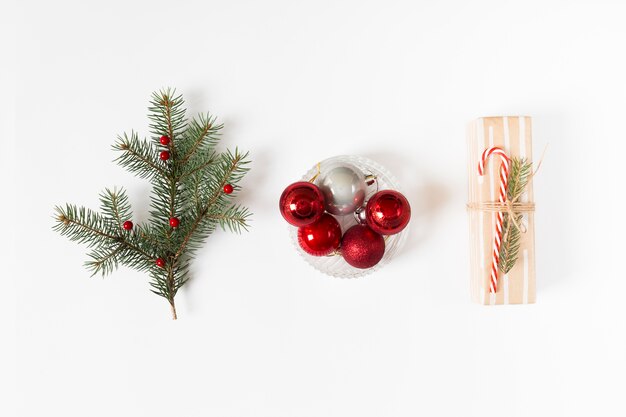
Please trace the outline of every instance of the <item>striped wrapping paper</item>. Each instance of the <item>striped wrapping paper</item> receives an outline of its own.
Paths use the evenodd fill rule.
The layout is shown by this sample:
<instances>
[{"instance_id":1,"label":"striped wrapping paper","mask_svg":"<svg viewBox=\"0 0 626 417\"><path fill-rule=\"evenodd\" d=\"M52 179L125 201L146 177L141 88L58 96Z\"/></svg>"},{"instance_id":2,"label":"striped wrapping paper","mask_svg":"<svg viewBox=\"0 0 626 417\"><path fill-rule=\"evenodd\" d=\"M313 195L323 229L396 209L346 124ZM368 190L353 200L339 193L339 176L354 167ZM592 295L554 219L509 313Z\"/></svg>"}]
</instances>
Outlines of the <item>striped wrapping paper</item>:
<instances>
[{"instance_id":1,"label":"striped wrapping paper","mask_svg":"<svg viewBox=\"0 0 626 417\"><path fill-rule=\"evenodd\" d=\"M481 304L490 305L535 303L535 285L534 213L524 213L523 223L528 230L522 235L519 257L515 265L507 274L499 273L497 293L493 294L489 292L491 259L494 236L494 229L497 213L477 210L469 210L470 238L470 267L471 283L470 287L472 299ZM481 117L468 125L468 152L469 156L468 177L468 204L472 205L497 201L499 181L498 174L499 163L489 162L485 176L479 176L477 168L482 154L486 147L498 146L504 149L509 157L526 158L532 162L531 118L526 116ZM525 194L520 198L521 203L533 203L533 186L531 177Z\"/></svg>"}]
</instances>

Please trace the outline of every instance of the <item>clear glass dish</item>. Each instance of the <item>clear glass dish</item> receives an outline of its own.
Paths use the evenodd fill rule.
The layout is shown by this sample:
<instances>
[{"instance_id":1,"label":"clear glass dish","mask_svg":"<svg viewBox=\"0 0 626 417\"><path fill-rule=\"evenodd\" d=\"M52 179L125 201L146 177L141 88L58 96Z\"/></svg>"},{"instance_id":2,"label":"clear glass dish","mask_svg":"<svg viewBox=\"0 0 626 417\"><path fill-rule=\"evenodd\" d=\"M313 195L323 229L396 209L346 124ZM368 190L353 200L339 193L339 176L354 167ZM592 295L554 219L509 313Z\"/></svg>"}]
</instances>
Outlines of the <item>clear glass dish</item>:
<instances>
[{"instance_id":1,"label":"clear glass dish","mask_svg":"<svg viewBox=\"0 0 626 417\"><path fill-rule=\"evenodd\" d=\"M306 262L322 273L339 278L356 278L364 276L378 270L391 261L405 243L410 227L410 221L406 228L397 234L385 237L385 254L379 263L373 267L365 269L354 268L346 262L341 255L337 254L320 257L309 255L299 246L296 227L289 226L289 232L294 246ZM385 167L370 159L359 156L347 156L343 155L326 159L315 165L302 177L302 181L308 181L323 174L337 163L344 162L349 163L357 167L367 176L373 176L377 179L372 185L368 186L364 205L374 193L380 190L389 189L400 191L396 178ZM333 216L338 220L343 233L352 226L358 224L354 215L346 215L344 216Z\"/></svg>"}]
</instances>

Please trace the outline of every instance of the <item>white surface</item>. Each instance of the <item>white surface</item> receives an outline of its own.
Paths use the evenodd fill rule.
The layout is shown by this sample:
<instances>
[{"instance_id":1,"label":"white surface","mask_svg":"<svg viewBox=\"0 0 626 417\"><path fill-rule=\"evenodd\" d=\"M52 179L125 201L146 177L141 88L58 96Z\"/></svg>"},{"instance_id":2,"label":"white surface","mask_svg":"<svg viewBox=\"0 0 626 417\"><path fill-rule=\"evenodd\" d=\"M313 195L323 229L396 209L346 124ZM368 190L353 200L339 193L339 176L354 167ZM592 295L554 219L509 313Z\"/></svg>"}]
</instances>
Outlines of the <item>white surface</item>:
<instances>
[{"instance_id":1,"label":"white surface","mask_svg":"<svg viewBox=\"0 0 626 417\"><path fill-rule=\"evenodd\" d=\"M2 222L18 233L3 255L3 288L17 287L17 375L4 395L17 401L17 416L444 416L625 415L626 319L624 258L624 168L626 100L626 10L619 1L540 1L420 2L340 1L200 2L126 1L90 2L19 2L12 20L17 23L16 54L3 55L2 66L17 64L17 113L14 132L2 133L2 147L16 161L16 192L7 191L1 200L10 206ZM179 321L170 321L167 303L149 292L145 275L123 269L106 279L91 278L82 265L86 250L52 232L52 207L67 201L97 208L97 195L105 186L126 185L137 212L146 213L148 185L112 163L111 144L118 133L135 129L147 134L146 104L151 91L173 85L186 96L191 113L211 109L226 125L223 144L251 150L255 162L240 200L255 212L252 231L242 236L216 232L195 262L194 278L178 295ZM493 308L469 304L465 123L477 116L526 113L534 117L535 158L549 141L550 147L535 184L537 206L538 305ZM391 168L409 193L414 212L411 234L402 254L378 273L359 280L331 279L311 269L293 249L276 205L281 190L316 161L337 154L363 154Z\"/></svg>"}]
</instances>

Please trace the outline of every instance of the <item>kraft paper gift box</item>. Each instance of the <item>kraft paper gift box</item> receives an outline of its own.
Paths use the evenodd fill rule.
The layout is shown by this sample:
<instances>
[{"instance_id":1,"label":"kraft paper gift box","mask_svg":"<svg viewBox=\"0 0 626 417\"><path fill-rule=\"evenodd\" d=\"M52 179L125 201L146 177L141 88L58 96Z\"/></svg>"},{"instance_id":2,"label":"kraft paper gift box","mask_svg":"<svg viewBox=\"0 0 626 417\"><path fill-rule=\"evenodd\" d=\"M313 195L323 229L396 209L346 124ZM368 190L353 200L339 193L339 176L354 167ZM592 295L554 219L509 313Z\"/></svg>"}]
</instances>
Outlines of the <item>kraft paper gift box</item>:
<instances>
[{"instance_id":1,"label":"kraft paper gift box","mask_svg":"<svg viewBox=\"0 0 626 417\"><path fill-rule=\"evenodd\" d=\"M516 304L534 303L536 286L535 265L533 181L531 174L525 191L516 202L509 203L508 211L523 215L520 224L520 246L516 263L508 273L498 272L496 293L490 291L492 263L498 211L507 213L499 203L500 187L500 169L501 159L494 154L485 162L484 175L479 176L478 165L486 148L501 147L510 158L525 158L532 163L531 117L525 116L480 117L468 125L469 192L468 203L470 234L470 267L471 283L470 288L473 301L487 305Z\"/></svg>"}]
</instances>

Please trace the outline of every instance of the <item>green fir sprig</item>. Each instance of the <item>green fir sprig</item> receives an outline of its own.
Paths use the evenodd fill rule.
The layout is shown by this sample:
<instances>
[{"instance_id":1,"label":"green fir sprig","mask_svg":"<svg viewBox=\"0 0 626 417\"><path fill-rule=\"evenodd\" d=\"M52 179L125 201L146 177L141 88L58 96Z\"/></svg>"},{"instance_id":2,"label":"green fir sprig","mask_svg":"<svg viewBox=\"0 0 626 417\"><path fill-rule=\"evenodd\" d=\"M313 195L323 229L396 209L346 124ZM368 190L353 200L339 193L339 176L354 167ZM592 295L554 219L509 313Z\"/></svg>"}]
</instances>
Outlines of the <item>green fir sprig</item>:
<instances>
[{"instance_id":1,"label":"green fir sprig","mask_svg":"<svg viewBox=\"0 0 626 417\"><path fill-rule=\"evenodd\" d=\"M73 205L57 206L53 229L72 240L86 245L91 251L86 266L93 274L108 275L120 265L149 273L151 291L167 300L170 304L173 318L177 318L174 299L177 292L188 281L190 261L209 235L218 227L238 233L247 229L251 213L247 208L233 202L239 188L238 184L249 170L248 153L241 153L238 149L219 152L215 149L223 127L211 114L201 114L189 121L186 117L183 98L170 88L153 93L149 108L151 139L140 139L136 132L119 136L112 148L119 153L116 162L138 177L148 179L152 186L149 221L134 224L131 207L124 189L106 189L100 196L101 207L99 213L86 208ZM169 222L175 218L179 224L174 228ZM164 136L169 143L163 145L161 141Z\"/></svg>"},{"instance_id":2,"label":"green fir sprig","mask_svg":"<svg viewBox=\"0 0 626 417\"><path fill-rule=\"evenodd\" d=\"M503 219L503 236L499 254L499 258L498 269L504 273L508 273L514 266L518 258L521 241L521 230L510 220L510 214L505 212ZM528 162L527 159L511 158L510 170L508 179L507 196L508 201L513 203L517 202L525 191L532 172L532 163ZM522 226L523 214L514 213L515 217L515 222L518 226Z\"/></svg>"}]
</instances>

